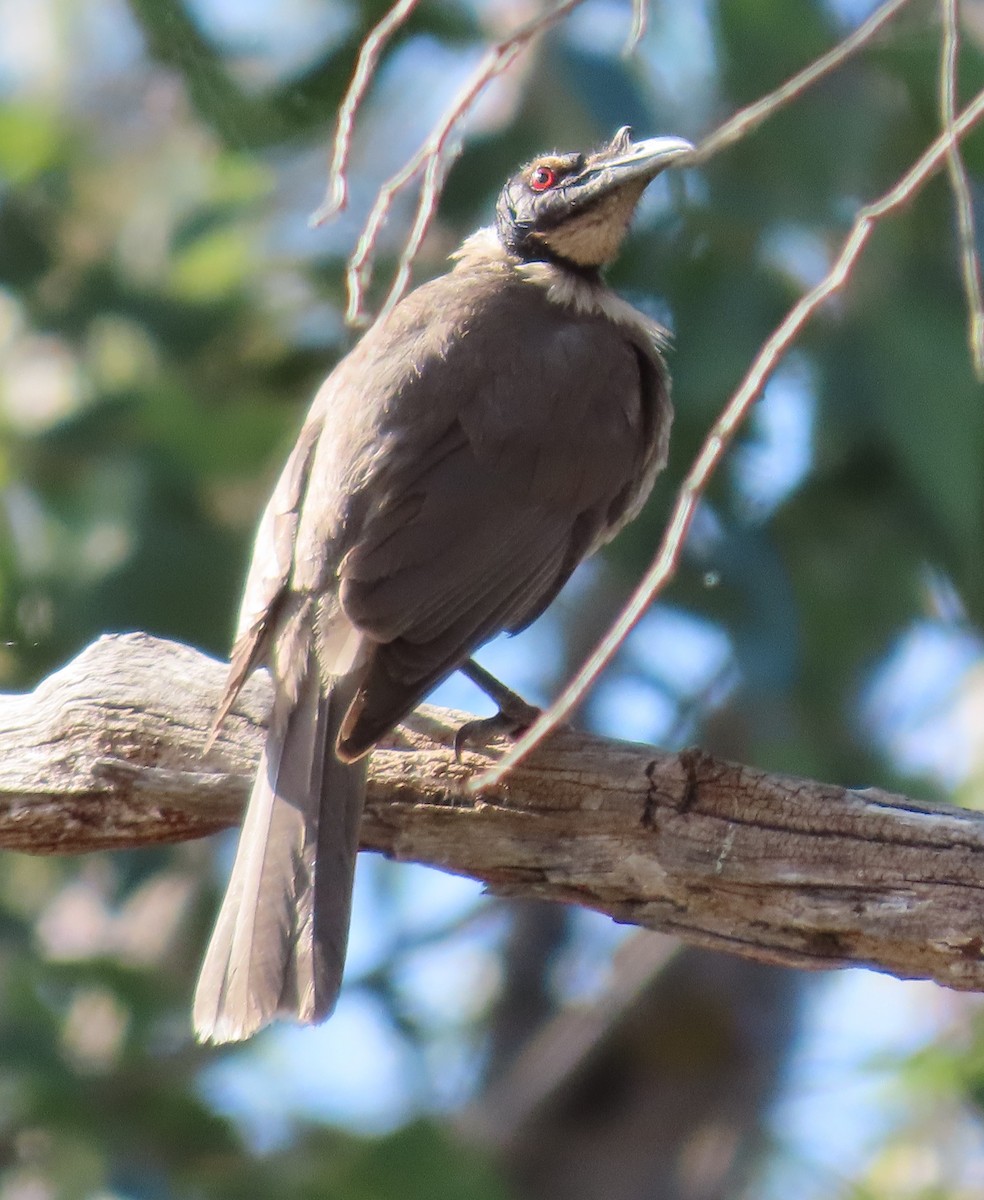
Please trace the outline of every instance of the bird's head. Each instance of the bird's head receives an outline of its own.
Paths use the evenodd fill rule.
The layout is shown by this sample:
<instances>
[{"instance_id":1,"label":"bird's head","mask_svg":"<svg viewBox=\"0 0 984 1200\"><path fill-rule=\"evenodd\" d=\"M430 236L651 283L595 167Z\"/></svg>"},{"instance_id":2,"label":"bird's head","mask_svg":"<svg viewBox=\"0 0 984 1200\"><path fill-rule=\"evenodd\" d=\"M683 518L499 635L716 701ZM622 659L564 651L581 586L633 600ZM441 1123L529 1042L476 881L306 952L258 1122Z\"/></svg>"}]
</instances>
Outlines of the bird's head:
<instances>
[{"instance_id":1,"label":"bird's head","mask_svg":"<svg viewBox=\"0 0 984 1200\"><path fill-rule=\"evenodd\" d=\"M667 166L695 149L690 143L678 137L662 137L633 142L628 127L623 127L607 145L592 153L545 154L533 160L508 181L500 194L496 214L497 232L506 249L527 261L554 260L585 270L599 269L616 256L638 201L649 182Z\"/></svg>"}]
</instances>

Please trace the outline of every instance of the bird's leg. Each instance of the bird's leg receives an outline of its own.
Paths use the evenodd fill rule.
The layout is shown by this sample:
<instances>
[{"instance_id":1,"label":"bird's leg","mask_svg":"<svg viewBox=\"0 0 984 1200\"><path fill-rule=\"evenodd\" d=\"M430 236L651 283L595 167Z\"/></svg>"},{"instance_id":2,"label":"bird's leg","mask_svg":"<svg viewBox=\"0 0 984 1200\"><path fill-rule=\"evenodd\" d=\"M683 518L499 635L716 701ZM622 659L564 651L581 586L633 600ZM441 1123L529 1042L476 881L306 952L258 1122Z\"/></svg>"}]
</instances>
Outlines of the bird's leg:
<instances>
[{"instance_id":1,"label":"bird's leg","mask_svg":"<svg viewBox=\"0 0 984 1200\"><path fill-rule=\"evenodd\" d=\"M528 726L539 714L540 710L529 704L473 659L469 659L458 668L462 673L474 683L491 699L497 704L500 714Z\"/></svg>"},{"instance_id":2,"label":"bird's leg","mask_svg":"<svg viewBox=\"0 0 984 1200\"><path fill-rule=\"evenodd\" d=\"M460 760L462 750L468 742L481 742L496 734L518 735L530 726L540 714L540 710L529 704L474 660L469 659L459 667L460 671L497 704L499 711L494 717L465 722L457 731L454 742L455 757Z\"/></svg>"}]
</instances>

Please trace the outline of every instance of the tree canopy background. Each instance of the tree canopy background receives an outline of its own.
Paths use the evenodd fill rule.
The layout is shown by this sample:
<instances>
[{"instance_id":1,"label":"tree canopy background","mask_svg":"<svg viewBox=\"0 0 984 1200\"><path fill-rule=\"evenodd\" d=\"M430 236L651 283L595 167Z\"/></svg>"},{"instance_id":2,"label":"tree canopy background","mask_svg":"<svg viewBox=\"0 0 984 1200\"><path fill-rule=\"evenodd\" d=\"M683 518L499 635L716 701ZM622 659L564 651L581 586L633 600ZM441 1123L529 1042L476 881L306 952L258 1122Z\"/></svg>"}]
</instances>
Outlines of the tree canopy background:
<instances>
[{"instance_id":1,"label":"tree canopy background","mask_svg":"<svg viewBox=\"0 0 984 1200\"><path fill-rule=\"evenodd\" d=\"M984 1190L984 1041L976 999L857 974L824 981L661 946L631 1006L610 1002L620 973L649 951L624 946L610 969L618 931L584 914L484 902L469 883L375 861L362 862L347 992L337 1015L320 1031L277 1031L223 1052L193 1046L187 1013L195 974L231 855L225 841L70 862L5 856L0 877L0 1197L415 1196L593 1195L680 1197L967 1197ZM416 148L483 48L528 13L507 2L422 3L391 42L355 131L349 212L317 233L306 223L322 192L332 123L365 33L387 10L375 2L235 4L228 0L5 0L0 6L0 676L5 691L28 687L104 630L144 629L226 654L254 523L318 382L356 336L343 326L345 261L377 187ZM692 744L767 768L978 803L983 793L984 400L968 356L951 195L942 176L877 232L844 293L813 322L781 365L700 510L677 581L633 635L580 716L605 733L677 746ZM483 660L533 699L545 699L580 661L652 553L678 485L707 429L763 340L835 254L860 204L884 192L938 133L938 7L913 0L866 51L702 168L660 180L647 196L612 284L671 328L676 415L670 465L644 514L526 635L488 647ZM621 125L696 139L827 49L873 7L862 0L730 0L652 4L648 31L631 57L621 56L631 12L611 0L587 0L482 98L414 273L435 274L464 235L490 218L498 185L532 152L592 145ZM534 1035L586 1010L603 1015L609 1030L511 1139L497 1139L494 1118L517 1100L515 1067ZM965 3L960 82L965 99L984 86L984 9ZM381 239L372 302L380 302L411 210L400 200ZM984 136L963 146L980 219ZM443 698L475 708L476 694L452 680Z\"/></svg>"}]
</instances>

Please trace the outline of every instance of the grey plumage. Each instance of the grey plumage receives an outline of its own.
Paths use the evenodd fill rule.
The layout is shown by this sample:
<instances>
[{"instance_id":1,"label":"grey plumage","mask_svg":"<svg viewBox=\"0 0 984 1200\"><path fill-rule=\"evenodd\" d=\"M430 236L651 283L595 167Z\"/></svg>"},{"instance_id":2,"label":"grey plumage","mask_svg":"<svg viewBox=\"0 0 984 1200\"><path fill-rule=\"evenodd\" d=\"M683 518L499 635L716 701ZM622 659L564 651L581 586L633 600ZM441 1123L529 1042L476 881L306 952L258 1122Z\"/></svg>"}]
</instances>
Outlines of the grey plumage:
<instances>
[{"instance_id":1,"label":"grey plumage","mask_svg":"<svg viewBox=\"0 0 984 1200\"><path fill-rule=\"evenodd\" d=\"M547 156L570 191L565 210L552 189L539 227L530 165L507 186L500 203L498 232L483 230L465 243L451 272L415 290L366 334L323 384L263 517L244 598L227 691L217 719L226 714L250 669L269 664L277 688L274 713L231 880L199 981L194 1016L198 1036L218 1041L247 1037L276 1015L321 1020L333 1007L342 975L367 750L494 632L522 629L549 604L578 563L635 516L665 460L671 413L660 329L605 288L596 269L617 248L643 186L687 144L671 140L634 146L622 132L596 156ZM586 265L594 235L600 257Z\"/></svg>"},{"instance_id":2,"label":"grey plumage","mask_svg":"<svg viewBox=\"0 0 984 1200\"><path fill-rule=\"evenodd\" d=\"M295 703L279 695L241 835L241 847L200 976L193 1012L196 1031L216 1042L244 1039L280 1013L308 1022L324 1019L332 1009L341 981L365 779L365 762L342 764L333 753L334 740L352 694L347 678L323 693L316 672L310 670Z\"/></svg>"}]
</instances>

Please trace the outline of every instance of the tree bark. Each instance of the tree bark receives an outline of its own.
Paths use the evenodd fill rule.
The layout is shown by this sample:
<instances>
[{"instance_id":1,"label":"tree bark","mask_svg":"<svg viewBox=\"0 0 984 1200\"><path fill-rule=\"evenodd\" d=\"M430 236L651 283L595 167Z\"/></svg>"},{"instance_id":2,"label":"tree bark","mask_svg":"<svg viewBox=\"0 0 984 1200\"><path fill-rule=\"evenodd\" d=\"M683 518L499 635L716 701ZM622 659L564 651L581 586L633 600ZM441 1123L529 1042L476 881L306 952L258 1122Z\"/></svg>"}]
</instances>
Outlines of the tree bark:
<instances>
[{"instance_id":1,"label":"tree bark","mask_svg":"<svg viewBox=\"0 0 984 1200\"><path fill-rule=\"evenodd\" d=\"M463 715L424 706L373 755L361 845L397 859L421 862L482 880L494 893L579 903L625 922L673 933L696 945L735 952L769 963L815 968L860 965L969 990L984 989L984 815L870 789L857 791L716 760L693 748L677 754L562 730L510 774L500 788L475 796L467 786L502 747L495 743L456 762L450 745ZM193 649L140 634L103 637L29 695L0 697L0 848L45 854L140 846L203 836L238 822L258 759L270 695L265 675L254 676L207 756L202 749L226 668Z\"/></svg>"}]
</instances>

